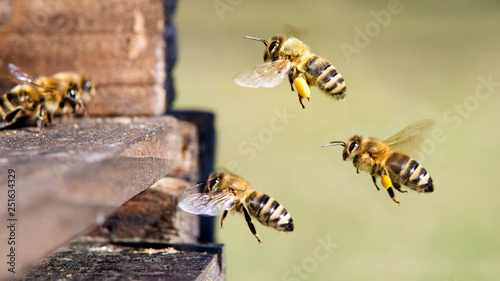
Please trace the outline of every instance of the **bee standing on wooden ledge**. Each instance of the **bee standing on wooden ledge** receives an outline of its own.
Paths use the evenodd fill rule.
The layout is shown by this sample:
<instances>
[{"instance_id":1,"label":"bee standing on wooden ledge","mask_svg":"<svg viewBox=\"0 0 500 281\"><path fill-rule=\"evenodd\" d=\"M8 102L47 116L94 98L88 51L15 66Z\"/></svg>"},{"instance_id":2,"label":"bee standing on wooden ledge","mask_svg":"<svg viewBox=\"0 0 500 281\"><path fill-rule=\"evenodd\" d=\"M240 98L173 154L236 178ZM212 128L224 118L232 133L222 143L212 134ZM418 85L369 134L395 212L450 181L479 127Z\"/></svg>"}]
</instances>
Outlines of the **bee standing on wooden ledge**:
<instances>
[{"instance_id":1,"label":"bee standing on wooden ledge","mask_svg":"<svg viewBox=\"0 0 500 281\"><path fill-rule=\"evenodd\" d=\"M209 177L208 181L201 184L205 184L204 192L189 195L179 203L179 207L185 211L193 214L214 216L222 212L221 225L223 229L223 222L229 211L242 212L250 230L260 244L261 242L253 223L251 217L255 218L262 224L283 232L290 232L294 230L293 220L285 208L272 198L262 192L253 190L247 181L240 177L224 172L214 172Z\"/></svg>"},{"instance_id":2,"label":"bee standing on wooden ledge","mask_svg":"<svg viewBox=\"0 0 500 281\"><path fill-rule=\"evenodd\" d=\"M379 191L375 178L381 177L382 186L386 188L393 201L399 204L395 197L392 187L401 192L408 192L400 189L402 184L418 192L428 193L433 192L434 188L433 181L426 169L415 160L406 154L394 151L400 146L414 144L422 140L423 136L422 131L428 129L434 124L433 120L425 119L416 122L410 125L395 135L384 141L374 138L366 137L355 135L346 143L342 141L335 141L322 147L340 145L344 147L342 156L344 161L351 158L358 174L360 170L370 173L373 182Z\"/></svg>"},{"instance_id":3,"label":"bee standing on wooden ledge","mask_svg":"<svg viewBox=\"0 0 500 281\"><path fill-rule=\"evenodd\" d=\"M55 74L53 76L34 78L30 75L22 71L13 64L9 64L9 70L12 77L21 83L3 95L0 99L0 129L28 122L36 123L40 133L44 126L51 123L51 120L54 115L61 115L72 116L76 115L78 111L86 111L85 105L93 98L95 90L93 84L82 76L78 74L69 72L63 72Z\"/></svg>"},{"instance_id":4,"label":"bee standing on wooden ledge","mask_svg":"<svg viewBox=\"0 0 500 281\"><path fill-rule=\"evenodd\" d=\"M276 35L267 40L246 36L244 38L261 41L266 47L264 55L264 63L239 74L234 78L234 82L240 86L253 88L262 87L276 87L288 75L292 91L294 91L294 85L297 88L298 96L302 108L305 108L302 99L307 98L309 101L310 95L310 86L316 86L326 94L338 100L344 100L346 88L343 77L337 72L336 68L323 58L312 53L309 47L299 40L293 37L287 38L284 36Z\"/></svg>"}]
</instances>

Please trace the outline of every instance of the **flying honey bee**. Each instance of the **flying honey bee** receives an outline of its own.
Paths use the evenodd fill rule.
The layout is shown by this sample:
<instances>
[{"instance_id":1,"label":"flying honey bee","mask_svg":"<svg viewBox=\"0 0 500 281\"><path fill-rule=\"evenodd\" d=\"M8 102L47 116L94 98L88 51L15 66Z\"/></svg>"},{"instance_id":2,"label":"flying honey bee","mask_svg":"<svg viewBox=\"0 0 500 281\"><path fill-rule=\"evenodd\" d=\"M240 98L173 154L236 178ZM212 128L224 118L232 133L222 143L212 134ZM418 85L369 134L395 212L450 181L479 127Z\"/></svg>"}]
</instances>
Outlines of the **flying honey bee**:
<instances>
[{"instance_id":1,"label":"flying honey bee","mask_svg":"<svg viewBox=\"0 0 500 281\"><path fill-rule=\"evenodd\" d=\"M180 208L185 211L193 214L214 216L223 211L220 226L223 229L223 222L229 211L242 212L250 230L260 244L261 242L253 223L251 217L255 218L262 224L283 232L291 232L294 228L293 221L286 209L275 200L262 192L253 190L247 181L240 177L224 172L215 172L210 175L208 180L205 184L204 192L189 195L179 203Z\"/></svg>"},{"instance_id":2,"label":"flying honey bee","mask_svg":"<svg viewBox=\"0 0 500 281\"><path fill-rule=\"evenodd\" d=\"M269 40L246 36L244 38L255 40L263 42L266 47L264 55L264 63L239 74L234 78L234 82L240 86L253 88L262 87L276 87L287 75L293 92L295 87L297 88L298 96L302 108L306 108L302 101L306 97L309 101L310 95L310 86L316 86L326 94L338 100L344 100L346 88L343 77L337 72L336 68L325 59L312 53L309 47L299 40L293 37L287 38L284 36L279 35L271 37Z\"/></svg>"},{"instance_id":3,"label":"flying honey bee","mask_svg":"<svg viewBox=\"0 0 500 281\"><path fill-rule=\"evenodd\" d=\"M342 156L344 161L352 158L353 164L357 171L361 170L370 173L373 182L378 191L376 178L380 176L382 185L388 192L393 201L399 204L395 197L392 187L401 192L408 192L401 189L401 185L406 186L418 192L425 193L433 192L434 188L433 182L431 177L424 167L411 157L395 150L403 145L415 144L422 135L422 131L428 129L434 124L434 120L425 119L413 123L395 135L383 141L374 138L355 135L346 143L342 141L335 141L322 147L340 145L344 147Z\"/></svg>"},{"instance_id":4,"label":"flying honey bee","mask_svg":"<svg viewBox=\"0 0 500 281\"><path fill-rule=\"evenodd\" d=\"M30 75L22 71L13 64L9 64L9 70L12 77L21 83L13 88L2 96L0 100L0 129L24 122L36 122L40 133L43 129L44 125L51 123L52 116L60 114L70 115L75 114L78 107L85 107L85 103L90 100L94 93L94 89L91 83L78 74L63 73L59 73L49 77L40 77L35 79Z\"/></svg>"}]
</instances>

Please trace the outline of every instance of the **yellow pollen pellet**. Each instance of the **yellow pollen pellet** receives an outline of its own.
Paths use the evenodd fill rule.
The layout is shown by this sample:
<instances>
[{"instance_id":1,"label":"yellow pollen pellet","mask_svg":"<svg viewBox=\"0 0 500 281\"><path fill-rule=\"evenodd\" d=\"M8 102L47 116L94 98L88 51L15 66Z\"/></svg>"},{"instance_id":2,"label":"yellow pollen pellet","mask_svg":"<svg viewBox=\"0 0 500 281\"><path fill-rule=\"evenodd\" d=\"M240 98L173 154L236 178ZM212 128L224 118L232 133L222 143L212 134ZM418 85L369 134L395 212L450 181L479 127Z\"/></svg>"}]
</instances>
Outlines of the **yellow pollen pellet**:
<instances>
[{"instance_id":1,"label":"yellow pollen pellet","mask_svg":"<svg viewBox=\"0 0 500 281\"><path fill-rule=\"evenodd\" d=\"M309 98L310 96L310 88L305 79L301 77L298 77L294 79L293 83L298 92L299 95L303 98Z\"/></svg>"},{"instance_id":2,"label":"yellow pollen pellet","mask_svg":"<svg viewBox=\"0 0 500 281\"><path fill-rule=\"evenodd\" d=\"M392 182L389 176L387 175L383 175L381 181L383 187L387 189L391 187L392 186Z\"/></svg>"}]
</instances>

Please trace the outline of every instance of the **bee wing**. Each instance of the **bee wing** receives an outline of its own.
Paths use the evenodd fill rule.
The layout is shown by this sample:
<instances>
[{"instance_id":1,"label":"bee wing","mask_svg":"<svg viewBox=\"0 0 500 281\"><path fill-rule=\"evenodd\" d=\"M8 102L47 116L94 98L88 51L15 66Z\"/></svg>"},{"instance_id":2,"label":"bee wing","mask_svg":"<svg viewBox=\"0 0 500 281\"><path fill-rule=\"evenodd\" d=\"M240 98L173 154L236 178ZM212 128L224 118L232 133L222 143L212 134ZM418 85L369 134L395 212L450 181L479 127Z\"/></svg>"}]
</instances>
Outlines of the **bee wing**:
<instances>
[{"instance_id":1,"label":"bee wing","mask_svg":"<svg viewBox=\"0 0 500 281\"><path fill-rule=\"evenodd\" d=\"M287 76L290 68L290 61L284 59L278 60L258 65L253 68L239 74L233 79L235 83L243 87L256 88L261 87L265 87L269 88L274 87L280 84L283 79Z\"/></svg>"},{"instance_id":2,"label":"bee wing","mask_svg":"<svg viewBox=\"0 0 500 281\"><path fill-rule=\"evenodd\" d=\"M26 73L21 70L15 65L11 63L9 64L8 65L9 71L12 77L16 80L20 82L32 85L37 87L42 88L48 91L53 91L53 89L48 88L42 85L40 85L34 82L36 80L30 74Z\"/></svg>"},{"instance_id":3,"label":"bee wing","mask_svg":"<svg viewBox=\"0 0 500 281\"><path fill-rule=\"evenodd\" d=\"M404 151L411 155L413 150L414 151L418 148L417 145L424 141L431 128L435 122L431 119L422 119L411 124L402 130L391 137L385 140L385 141L393 150L398 151Z\"/></svg>"},{"instance_id":4,"label":"bee wing","mask_svg":"<svg viewBox=\"0 0 500 281\"><path fill-rule=\"evenodd\" d=\"M11 63L9 64L8 65L9 71L10 73L13 77L21 82L28 83L33 83L34 78L30 75L22 71L15 65Z\"/></svg>"},{"instance_id":5,"label":"bee wing","mask_svg":"<svg viewBox=\"0 0 500 281\"><path fill-rule=\"evenodd\" d=\"M189 213L200 215L204 215L215 216L221 212L225 210L229 209L234 205L235 201L234 194L227 192L221 192L214 195L209 194L205 193L198 193L189 195L179 203L179 207L183 210Z\"/></svg>"}]
</instances>

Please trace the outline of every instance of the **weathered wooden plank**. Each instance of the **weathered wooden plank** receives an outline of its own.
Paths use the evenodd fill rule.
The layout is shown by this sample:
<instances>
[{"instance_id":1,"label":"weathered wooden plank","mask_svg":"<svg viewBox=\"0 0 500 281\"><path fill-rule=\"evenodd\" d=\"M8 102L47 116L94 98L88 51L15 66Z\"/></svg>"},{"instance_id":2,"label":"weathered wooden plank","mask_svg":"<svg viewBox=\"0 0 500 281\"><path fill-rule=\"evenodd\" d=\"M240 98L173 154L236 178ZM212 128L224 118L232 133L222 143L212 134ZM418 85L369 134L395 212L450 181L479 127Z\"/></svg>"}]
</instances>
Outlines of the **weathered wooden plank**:
<instances>
[{"instance_id":1,"label":"weathered wooden plank","mask_svg":"<svg viewBox=\"0 0 500 281\"><path fill-rule=\"evenodd\" d=\"M44 129L43 135L37 134L36 128L0 131L0 170L6 176L8 169L14 169L16 176L16 230L16 265L18 269L32 263L83 231L93 224L103 222L105 217L122 204L163 177L176 174L191 175L186 169L197 169L197 153L187 153L197 149L196 128L192 125L169 116L149 118L83 118L72 121L56 118L53 125ZM0 185L0 202L7 202L7 185ZM0 266L0 279L7 273L6 262ZM8 237L7 228L1 227L0 237ZM1 220L6 221L6 214L2 212Z\"/></svg>"},{"instance_id":2,"label":"weathered wooden plank","mask_svg":"<svg viewBox=\"0 0 500 281\"><path fill-rule=\"evenodd\" d=\"M49 75L62 71L75 71L88 77L96 84L97 98L89 104L88 108L91 115L160 115L164 113L174 95L170 73L176 57L175 29L171 20L175 7L175 0L131 0L127 1L71 0L17 0L3 2L0 23L0 76L7 75L7 63L13 63L34 76ZM0 92L6 92L13 84L0 83ZM136 94L133 89L142 89L140 94Z\"/></svg>"},{"instance_id":3,"label":"weathered wooden plank","mask_svg":"<svg viewBox=\"0 0 500 281\"><path fill-rule=\"evenodd\" d=\"M11 31L23 33L44 33L48 35L52 34L77 33L102 33L106 32L111 33L126 30L133 30L134 24L134 11L139 10L149 16L144 18L144 27L149 30L162 29L163 24L161 2L156 0L138 1L111 0L105 1L83 0L76 1L68 0L47 0L43 1L35 0L24 0L20 1L11 1L21 3L12 3L12 14L18 13L25 16L19 17L14 15L11 23L15 28Z\"/></svg>"},{"instance_id":4,"label":"weathered wooden plank","mask_svg":"<svg viewBox=\"0 0 500 281\"><path fill-rule=\"evenodd\" d=\"M127 115L145 115L144 111L146 107L150 113L158 114L164 111L166 102L164 98L151 98L151 93L157 91L162 91L162 89L153 89L158 86L140 85L121 86L117 84L113 85L111 84L101 88L100 94L95 97L94 102L88 106L91 115L98 111L100 115L113 115L118 111L127 109ZM116 93L119 92L128 98L118 98L112 93Z\"/></svg>"},{"instance_id":5,"label":"weathered wooden plank","mask_svg":"<svg viewBox=\"0 0 500 281\"><path fill-rule=\"evenodd\" d=\"M4 58L9 58L11 62L21 67L24 71L34 75L48 75L62 71L73 71L85 74L100 88L108 84L119 85L139 85L152 86L157 80L156 74L160 69L156 69L158 59L162 58L160 53L159 57L147 55L155 52L163 44L160 40L157 45L151 44L145 45L142 54L138 63L128 59L129 51L126 47L130 39L130 35L118 34L112 36L112 40L103 41L103 34L54 35L48 40L46 34L31 34L21 35L13 33L2 35L6 40L0 40L0 49ZM20 57L19 50L29 50ZM2 65L4 73L7 69L6 65ZM99 54L107 54L105 59ZM55 41L58 45L54 46ZM63 48L60 46L68 46ZM112 61L113 65L109 65Z\"/></svg>"},{"instance_id":6,"label":"weathered wooden plank","mask_svg":"<svg viewBox=\"0 0 500 281\"><path fill-rule=\"evenodd\" d=\"M179 281L190 280L209 280L220 281L225 280L225 256L223 250L223 246L219 244L202 246L191 244L130 243L111 244L100 242L94 242L76 241L60 249L36 265L23 275L17 277L13 280L53 280L57 279L64 280L68 279L81 280L171 280Z\"/></svg>"}]
</instances>

